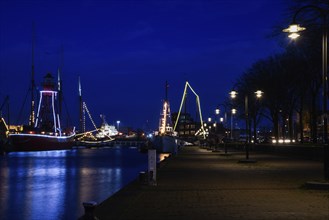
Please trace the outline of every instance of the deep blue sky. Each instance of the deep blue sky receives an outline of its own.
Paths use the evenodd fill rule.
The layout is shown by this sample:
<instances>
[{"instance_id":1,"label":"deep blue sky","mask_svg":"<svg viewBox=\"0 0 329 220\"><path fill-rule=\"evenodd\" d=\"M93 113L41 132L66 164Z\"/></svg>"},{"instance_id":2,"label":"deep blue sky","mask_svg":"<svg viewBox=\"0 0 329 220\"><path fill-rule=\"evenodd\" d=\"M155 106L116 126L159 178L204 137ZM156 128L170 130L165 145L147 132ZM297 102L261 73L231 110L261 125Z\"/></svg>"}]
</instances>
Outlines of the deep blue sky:
<instances>
[{"instance_id":1,"label":"deep blue sky","mask_svg":"<svg viewBox=\"0 0 329 220\"><path fill-rule=\"evenodd\" d=\"M122 0L111 1L73 0L69 1L13 0L0 0L0 104L6 95L10 95L12 122L16 121L29 86L31 70L32 24L35 23L35 65L36 83L40 84L44 75L50 71L55 75L63 57L63 76L64 96L72 119L77 127L79 110L78 103L78 75L81 76L84 99L96 122L100 123L99 114L105 114L109 123L120 120L122 126L130 126L144 128L148 120L150 128L157 128L161 105L161 101L164 97L164 85L166 80L170 83L169 96L172 111L178 111L186 79L200 96L203 118L213 116L215 107L225 99L235 80L256 61L281 51L277 39L268 37L274 28L284 17L287 7L284 0L195 0L186 1L180 0L138 0L134 1ZM29 105L25 105L26 113ZM27 120L27 114L23 117Z\"/></svg>"}]
</instances>

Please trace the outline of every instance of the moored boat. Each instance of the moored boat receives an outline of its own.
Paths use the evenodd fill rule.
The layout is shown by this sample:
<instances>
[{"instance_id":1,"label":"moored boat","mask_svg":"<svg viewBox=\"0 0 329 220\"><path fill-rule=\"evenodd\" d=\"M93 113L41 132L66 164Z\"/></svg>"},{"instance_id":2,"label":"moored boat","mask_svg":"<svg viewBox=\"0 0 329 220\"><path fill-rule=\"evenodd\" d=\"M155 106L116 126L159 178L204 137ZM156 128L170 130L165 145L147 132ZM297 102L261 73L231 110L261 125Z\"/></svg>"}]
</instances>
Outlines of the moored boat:
<instances>
[{"instance_id":1,"label":"moored boat","mask_svg":"<svg viewBox=\"0 0 329 220\"><path fill-rule=\"evenodd\" d=\"M74 143L75 129L68 130L64 131L61 127L60 116L58 109L58 91L55 91L55 84L53 78L49 72L44 78L43 88L40 92L40 96L37 114L36 118L31 125L24 127L23 131L13 133L9 133L10 149L12 151L32 151L55 150L60 150L69 149L73 147Z\"/></svg>"},{"instance_id":2,"label":"moored boat","mask_svg":"<svg viewBox=\"0 0 329 220\"><path fill-rule=\"evenodd\" d=\"M75 140L75 145L78 146L88 146L93 147L98 146L96 147L103 146L108 146L114 139L118 134L118 132L114 126L107 123L105 119L105 115L101 114L100 116L102 119L102 123L99 129L98 127L97 127L91 115L87 106L86 102L83 101L82 94L82 88L80 80L80 76L79 78L79 83L78 81L79 87L80 113L80 130L77 135L76 133ZM86 112L91 122L94 127L94 130L90 131L86 131Z\"/></svg>"},{"instance_id":3,"label":"moored boat","mask_svg":"<svg viewBox=\"0 0 329 220\"><path fill-rule=\"evenodd\" d=\"M170 105L167 96L168 84L166 81L166 92L165 99L163 102L163 108L160 117L159 126L159 130L155 132L155 133L152 139L152 147L156 149L158 153L171 153L176 154L178 150L177 138L177 134L173 129L171 118Z\"/></svg>"},{"instance_id":4,"label":"moored boat","mask_svg":"<svg viewBox=\"0 0 329 220\"><path fill-rule=\"evenodd\" d=\"M116 126L110 125L108 124L105 119L105 115L100 115L102 119L102 123L99 129L95 127L95 130L91 131L89 131L77 134L75 138L76 142L75 145L80 146L108 146L115 138L119 133L115 127Z\"/></svg>"},{"instance_id":5,"label":"moored boat","mask_svg":"<svg viewBox=\"0 0 329 220\"><path fill-rule=\"evenodd\" d=\"M74 142L74 137L75 133L73 131L71 134L67 135L63 134L59 136L60 135L37 133L29 133L11 134L9 135L12 147L11 146L12 151L36 151L59 150L72 149Z\"/></svg>"}]
</instances>

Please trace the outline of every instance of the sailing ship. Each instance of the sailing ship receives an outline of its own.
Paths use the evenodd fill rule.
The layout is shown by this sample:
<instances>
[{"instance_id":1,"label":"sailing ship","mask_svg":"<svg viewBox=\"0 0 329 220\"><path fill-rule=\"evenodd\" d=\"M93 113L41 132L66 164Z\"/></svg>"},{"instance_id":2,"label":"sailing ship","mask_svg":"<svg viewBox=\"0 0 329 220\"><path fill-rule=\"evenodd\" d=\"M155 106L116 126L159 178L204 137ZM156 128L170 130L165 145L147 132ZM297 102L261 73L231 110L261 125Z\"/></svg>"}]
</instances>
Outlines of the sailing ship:
<instances>
[{"instance_id":1,"label":"sailing ship","mask_svg":"<svg viewBox=\"0 0 329 220\"><path fill-rule=\"evenodd\" d=\"M100 116L102 120L102 124L101 125L98 129L91 115L87 106L86 102L83 101L82 94L82 89L80 80L80 76L79 78L78 85L79 91L80 113L80 132L76 135L75 140L75 145L78 146L105 146L109 144L109 142L113 141L115 136L117 136L119 133L115 127L116 126L110 125L109 125L105 119L105 115L101 114ZM88 131L86 131L86 112L94 128L94 130Z\"/></svg>"},{"instance_id":2,"label":"sailing ship","mask_svg":"<svg viewBox=\"0 0 329 220\"><path fill-rule=\"evenodd\" d=\"M105 146L107 145L114 140L115 136L117 136L119 133L115 127L116 126L110 125L109 125L105 119L105 115L99 115L102 119L102 123L100 127L100 128L95 127L95 130L91 131L85 131L76 135L76 145L79 146Z\"/></svg>"},{"instance_id":3,"label":"sailing ship","mask_svg":"<svg viewBox=\"0 0 329 220\"><path fill-rule=\"evenodd\" d=\"M40 96L36 118L34 119L34 100L32 95L32 109L30 117L30 126L25 126L22 132L9 133L9 140L11 144L11 151L35 151L56 150L71 149L74 143L75 129L67 130L62 129L61 125L58 100L60 96L56 90L54 80L51 74L49 72L44 78L43 88L40 92ZM34 80L32 78L32 85L34 84ZM58 83L60 85L60 79ZM60 90L59 86L58 90Z\"/></svg>"},{"instance_id":4,"label":"sailing ship","mask_svg":"<svg viewBox=\"0 0 329 220\"><path fill-rule=\"evenodd\" d=\"M152 143L153 147L157 150L158 153L171 153L176 154L178 150L178 147L177 132L175 132L172 125L171 116L170 105L168 99L168 84L166 81L165 89L166 93L165 94L165 98L163 102L163 106L161 114L160 113L159 127L158 131L156 131L152 139Z\"/></svg>"},{"instance_id":5,"label":"sailing ship","mask_svg":"<svg viewBox=\"0 0 329 220\"><path fill-rule=\"evenodd\" d=\"M154 148L159 152L168 153L176 153L180 147L188 145L192 145L192 143L188 142L181 137L179 139L176 130L177 126L179 122L182 109L184 102L186 105L187 90L188 88L192 91L196 98L196 103L198 107L198 111L200 119L200 129L193 134L202 140L206 140L206 132L203 123L199 97L197 93L193 89L190 84L186 81L182 99L177 117L173 128L171 118L170 107L169 102L167 96L168 85L166 81L166 94L165 99L163 103L163 109L161 114L159 126L159 130L155 132L155 134L151 142L153 146L150 146Z\"/></svg>"}]
</instances>

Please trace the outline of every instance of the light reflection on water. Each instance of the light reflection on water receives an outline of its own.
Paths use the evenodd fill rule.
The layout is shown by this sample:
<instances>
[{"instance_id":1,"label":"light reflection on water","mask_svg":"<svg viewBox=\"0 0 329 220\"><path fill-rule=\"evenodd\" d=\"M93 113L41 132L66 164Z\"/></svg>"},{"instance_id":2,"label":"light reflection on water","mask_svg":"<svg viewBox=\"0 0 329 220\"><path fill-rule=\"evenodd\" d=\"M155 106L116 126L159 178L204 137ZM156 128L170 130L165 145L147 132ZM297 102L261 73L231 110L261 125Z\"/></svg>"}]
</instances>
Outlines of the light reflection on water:
<instances>
[{"instance_id":1,"label":"light reflection on water","mask_svg":"<svg viewBox=\"0 0 329 220\"><path fill-rule=\"evenodd\" d=\"M87 149L59 151L15 153L11 153L0 158L0 219L29 219L33 220L46 219L76 219L82 215L84 211L82 206L82 202L93 200L100 203L132 180L136 178L139 172L147 169L147 154L140 154L137 149L121 147L123 148Z\"/></svg>"}]
</instances>

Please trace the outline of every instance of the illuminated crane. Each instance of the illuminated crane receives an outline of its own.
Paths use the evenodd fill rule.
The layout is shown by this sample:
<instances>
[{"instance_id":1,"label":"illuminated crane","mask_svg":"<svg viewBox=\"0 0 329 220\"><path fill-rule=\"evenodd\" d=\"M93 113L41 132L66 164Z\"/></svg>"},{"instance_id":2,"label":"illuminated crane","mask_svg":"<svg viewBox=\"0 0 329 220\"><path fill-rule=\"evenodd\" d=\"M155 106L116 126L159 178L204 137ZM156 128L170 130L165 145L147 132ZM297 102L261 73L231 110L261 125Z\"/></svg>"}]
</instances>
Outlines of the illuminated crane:
<instances>
[{"instance_id":1,"label":"illuminated crane","mask_svg":"<svg viewBox=\"0 0 329 220\"><path fill-rule=\"evenodd\" d=\"M187 80L186 82L182 99L180 106L180 107L176 120L174 127L174 131L175 131L178 123L182 108L184 103L186 99L187 93L187 89L189 88L193 93L196 97L196 101L198 108L200 120L201 126L201 130L200 134L202 135L205 140L206 136L206 132L205 132L203 123L201 109L200 104L200 100L198 95L193 89L188 82Z\"/></svg>"}]
</instances>

